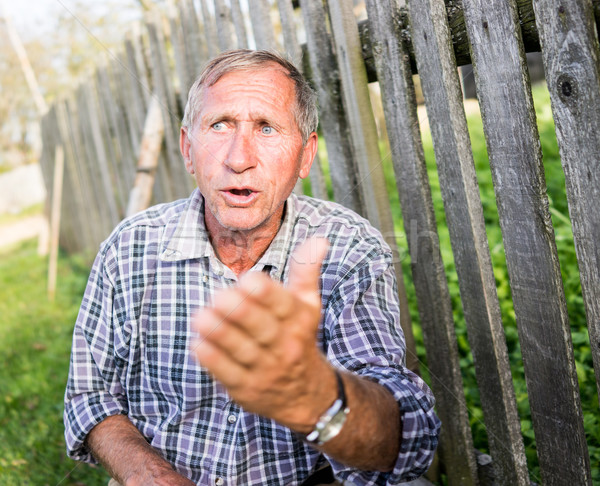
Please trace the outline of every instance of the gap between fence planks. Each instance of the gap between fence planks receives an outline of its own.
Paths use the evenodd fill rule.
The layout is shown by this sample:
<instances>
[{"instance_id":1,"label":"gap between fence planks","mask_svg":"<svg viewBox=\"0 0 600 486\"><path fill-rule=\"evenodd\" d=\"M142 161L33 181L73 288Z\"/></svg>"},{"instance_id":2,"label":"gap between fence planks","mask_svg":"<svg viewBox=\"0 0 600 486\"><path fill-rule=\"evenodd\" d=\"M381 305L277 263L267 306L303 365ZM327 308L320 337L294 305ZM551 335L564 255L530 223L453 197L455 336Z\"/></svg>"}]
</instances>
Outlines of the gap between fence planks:
<instances>
[{"instance_id":1,"label":"gap between fence planks","mask_svg":"<svg viewBox=\"0 0 600 486\"><path fill-rule=\"evenodd\" d=\"M152 197L152 190L155 180L155 176L165 130L162 116L160 103L157 97L153 95L148 111L144 127L141 144L134 185L130 193L129 200L127 207L126 215L130 216L149 207Z\"/></svg>"}]
</instances>

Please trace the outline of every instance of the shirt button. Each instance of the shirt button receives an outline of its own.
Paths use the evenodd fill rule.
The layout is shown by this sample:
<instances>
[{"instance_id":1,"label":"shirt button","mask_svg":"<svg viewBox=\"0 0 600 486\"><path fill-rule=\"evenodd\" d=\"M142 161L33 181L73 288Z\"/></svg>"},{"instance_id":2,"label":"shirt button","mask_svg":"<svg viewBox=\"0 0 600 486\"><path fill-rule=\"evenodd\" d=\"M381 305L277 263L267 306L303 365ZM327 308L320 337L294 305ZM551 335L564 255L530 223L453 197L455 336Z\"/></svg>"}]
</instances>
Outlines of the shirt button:
<instances>
[{"instance_id":1,"label":"shirt button","mask_svg":"<svg viewBox=\"0 0 600 486\"><path fill-rule=\"evenodd\" d=\"M209 279L207 275L204 275L202 278L202 280L204 283L208 282Z\"/></svg>"},{"instance_id":2,"label":"shirt button","mask_svg":"<svg viewBox=\"0 0 600 486\"><path fill-rule=\"evenodd\" d=\"M216 486L223 486L225 483L224 479L221 477L217 477L215 481Z\"/></svg>"},{"instance_id":3,"label":"shirt button","mask_svg":"<svg viewBox=\"0 0 600 486\"><path fill-rule=\"evenodd\" d=\"M235 415L231 414L230 416L229 414L227 421L231 424L235 423L237 421L237 417Z\"/></svg>"}]
</instances>

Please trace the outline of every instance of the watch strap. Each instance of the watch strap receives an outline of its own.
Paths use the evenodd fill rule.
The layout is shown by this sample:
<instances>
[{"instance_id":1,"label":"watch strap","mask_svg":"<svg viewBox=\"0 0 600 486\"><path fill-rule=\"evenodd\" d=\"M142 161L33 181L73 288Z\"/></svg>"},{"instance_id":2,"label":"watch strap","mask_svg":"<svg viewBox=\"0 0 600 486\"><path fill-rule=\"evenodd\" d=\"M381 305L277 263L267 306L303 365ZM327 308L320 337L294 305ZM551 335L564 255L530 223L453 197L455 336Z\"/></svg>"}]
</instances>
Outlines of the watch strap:
<instances>
[{"instance_id":1,"label":"watch strap","mask_svg":"<svg viewBox=\"0 0 600 486\"><path fill-rule=\"evenodd\" d=\"M340 374L337 370L334 370L336 378L338 391L338 396L334 402L320 418L312 431L304 437L305 441L311 444L322 445L339 434L347 416L350 410L347 406L344 384Z\"/></svg>"}]
</instances>

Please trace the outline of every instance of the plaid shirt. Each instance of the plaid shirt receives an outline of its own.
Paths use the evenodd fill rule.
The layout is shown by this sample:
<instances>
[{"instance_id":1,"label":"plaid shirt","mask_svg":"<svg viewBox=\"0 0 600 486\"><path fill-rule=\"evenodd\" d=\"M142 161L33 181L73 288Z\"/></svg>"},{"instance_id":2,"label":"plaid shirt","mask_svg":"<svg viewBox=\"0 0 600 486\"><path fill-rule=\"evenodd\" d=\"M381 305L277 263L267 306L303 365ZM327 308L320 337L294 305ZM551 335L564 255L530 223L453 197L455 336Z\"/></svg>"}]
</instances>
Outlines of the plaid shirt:
<instances>
[{"instance_id":1,"label":"plaid shirt","mask_svg":"<svg viewBox=\"0 0 600 486\"><path fill-rule=\"evenodd\" d=\"M216 258L204 225L204 200L197 189L189 199L156 206L122 222L102 245L91 272L74 332L71 365L65 399L66 441L69 455L76 460L95 461L84 441L91 429L109 415L125 414L147 439L180 473L198 484L254 485L299 484L324 461L323 455L297 438L293 432L271 420L245 411L230 398L226 389L190 356L190 318L199 307L209 305L216 291L236 284L236 275ZM285 283L289 269L289 256L295 247L311 236L327 237L331 247L322 268L321 281L323 312L317 342L332 364L380 383L395 396L402 415L402 445L393 473L363 472L329 459L337 477L358 484L393 484L420 476L430 464L438 440L439 422L433 410L434 399L423 381L404 367L405 344L399 325L399 310L391 251L368 222L340 205L292 195L286 203L286 215L277 236L252 271L268 272L272 278Z\"/></svg>"}]
</instances>

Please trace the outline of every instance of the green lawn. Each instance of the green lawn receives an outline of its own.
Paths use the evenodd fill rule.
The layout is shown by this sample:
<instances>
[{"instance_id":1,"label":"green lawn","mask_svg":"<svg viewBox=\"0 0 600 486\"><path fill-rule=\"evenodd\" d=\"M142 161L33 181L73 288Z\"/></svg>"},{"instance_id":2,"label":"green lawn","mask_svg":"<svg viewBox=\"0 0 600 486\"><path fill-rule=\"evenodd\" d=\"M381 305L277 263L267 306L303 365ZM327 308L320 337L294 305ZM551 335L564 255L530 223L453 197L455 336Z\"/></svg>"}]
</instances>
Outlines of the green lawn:
<instances>
[{"instance_id":1,"label":"green lawn","mask_svg":"<svg viewBox=\"0 0 600 486\"><path fill-rule=\"evenodd\" d=\"M63 397L69 363L72 330L89 269L75 265L75 260L60 260L57 294L55 303L49 302L46 296L47 261L36 254L37 242L31 241L11 251L0 255L0 362L2 366L2 378L0 382L0 482L3 486L42 485L68 485L105 486L109 480L102 468L74 462L66 457L63 433Z\"/></svg>"}]
</instances>

